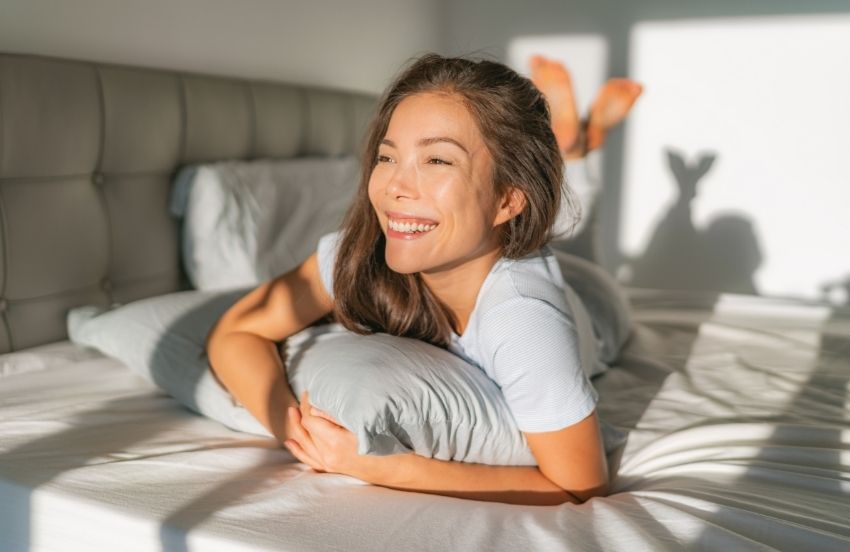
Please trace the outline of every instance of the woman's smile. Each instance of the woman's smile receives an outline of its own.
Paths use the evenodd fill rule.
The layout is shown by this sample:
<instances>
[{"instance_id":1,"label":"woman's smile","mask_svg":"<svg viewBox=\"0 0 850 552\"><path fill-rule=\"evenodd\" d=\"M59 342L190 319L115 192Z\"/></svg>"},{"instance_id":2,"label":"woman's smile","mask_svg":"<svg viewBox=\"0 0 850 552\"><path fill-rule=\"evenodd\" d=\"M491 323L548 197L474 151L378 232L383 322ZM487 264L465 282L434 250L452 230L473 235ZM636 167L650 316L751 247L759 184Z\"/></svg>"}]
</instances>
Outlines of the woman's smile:
<instances>
[{"instance_id":1,"label":"woman's smile","mask_svg":"<svg viewBox=\"0 0 850 552\"><path fill-rule=\"evenodd\" d=\"M387 219L387 238L394 239L419 239L433 230L438 226L437 222L431 219L402 213L386 213Z\"/></svg>"},{"instance_id":2,"label":"woman's smile","mask_svg":"<svg viewBox=\"0 0 850 552\"><path fill-rule=\"evenodd\" d=\"M438 272L453 268L498 250L498 236L495 230L498 203L492 180L492 159L477 125L465 105L457 97L444 93L423 93L406 98L396 107L380 145L369 184L369 196L387 240L385 258L389 267L399 273Z\"/></svg>"}]
</instances>

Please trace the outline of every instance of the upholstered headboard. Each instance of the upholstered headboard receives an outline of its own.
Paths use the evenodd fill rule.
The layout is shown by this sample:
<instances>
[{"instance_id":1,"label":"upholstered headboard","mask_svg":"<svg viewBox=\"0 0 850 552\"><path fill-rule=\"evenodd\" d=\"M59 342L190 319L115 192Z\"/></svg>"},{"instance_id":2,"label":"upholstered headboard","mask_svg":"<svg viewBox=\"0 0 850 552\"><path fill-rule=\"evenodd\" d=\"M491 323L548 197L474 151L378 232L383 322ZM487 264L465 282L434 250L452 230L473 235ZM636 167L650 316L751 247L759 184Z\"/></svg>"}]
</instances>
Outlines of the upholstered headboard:
<instances>
[{"instance_id":1,"label":"upholstered headboard","mask_svg":"<svg viewBox=\"0 0 850 552\"><path fill-rule=\"evenodd\" d=\"M334 156L355 152L374 105L373 96L283 84L31 56L0 54L0 353L65 339L65 314L70 307L86 304L122 303L189 287L180 267L178 226L168 213L169 188L176 169L183 164L222 159L281 158L304 156Z\"/></svg>"}]
</instances>

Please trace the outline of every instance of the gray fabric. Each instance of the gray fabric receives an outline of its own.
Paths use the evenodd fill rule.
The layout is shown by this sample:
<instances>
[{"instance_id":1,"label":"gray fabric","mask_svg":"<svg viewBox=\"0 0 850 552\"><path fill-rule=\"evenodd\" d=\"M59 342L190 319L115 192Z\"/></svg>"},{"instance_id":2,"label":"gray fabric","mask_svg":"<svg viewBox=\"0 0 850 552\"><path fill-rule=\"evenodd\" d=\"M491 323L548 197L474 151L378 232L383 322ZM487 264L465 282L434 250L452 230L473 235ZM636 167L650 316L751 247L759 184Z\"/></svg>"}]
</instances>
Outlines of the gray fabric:
<instances>
[{"instance_id":1,"label":"gray fabric","mask_svg":"<svg viewBox=\"0 0 850 552\"><path fill-rule=\"evenodd\" d=\"M353 126L354 118L352 110L342 101L344 94L340 92L324 91L311 94L307 97L307 117L309 124L307 128L305 148L307 155L330 156L341 155L346 152L355 150L356 140L352 133L340 133L338 127L340 121L347 119L347 123Z\"/></svg>"},{"instance_id":2,"label":"gray fabric","mask_svg":"<svg viewBox=\"0 0 850 552\"><path fill-rule=\"evenodd\" d=\"M554 250L562 274L565 280L575 292L587 311L599 346L599 361L611 366L619 355L631 335L633 324L629 302L622 286L600 266L585 259L562 251Z\"/></svg>"},{"instance_id":3,"label":"gray fabric","mask_svg":"<svg viewBox=\"0 0 850 552\"><path fill-rule=\"evenodd\" d=\"M307 389L315 406L334 415L345 426L358 435L359 453L383 455L413 450L422 455L462 461L510 465L531 465L535 462L497 387L483 372L446 351L420 341L384 335L358 336L333 325L308 329L288 339L286 348L287 374L296 395ZM266 435L267 431L232 399L210 374L203 347L206 335L223 312L248 290L222 292L187 291L146 299L106 312L97 306L74 309L68 315L69 336L73 342L93 347L124 362L132 370L161 387L186 406L237 430Z\"/></svg>"},{"instance_id":4,"label":"gray fabric","mask_svg":"<svg viewBox=\"0 0 850 552\"><path fill-rule=\"evenodd\" d=\"M306 96L301 89L294 87L285 87L263 83L251 85L252 100L256 116L256 134L255 153L257 157L265 158L278 157L294 157L304 150L303 142L307 121L306 104Z\"/></svg>"},{"instance_id":5,"label":"gray fabric","mask_svg":"<svg viewBox=\"0 0 850 552\"><path fill-rule=\"evenodd\" d=\"M110 279L115 285L111 292L111 300L123 302L146 296L174 291L178 285L178 272L174 264L179 255L178 224L163 207L167 205L171 186L170 179L164 174L118 174L108 177L108 185L103 187L102 197L109 221L109 238Z\"/></svg>"},{"instance_id":6,"label":"gray fabric","mask_svg":"<svg viewBox=\"0 0 850 552\"><path fill-rule=\"evenodd\" d=\"M24 181L10 181L2 183L5 222L9 230L5 240L7 246L6 289L8 298L29 298L44 294L57 294L69 289L80 289L97 283L108 268L108 219L100 203L99 193L85 177L70 177L34 184Z\"/></svg>"},{"instance_id":7,"label":"gray fabric","mask_svg":"<svg viewBox=\"0 0 850 552\"><path fill-rule=\"evenodd\" d=\"M70 62L40 58L1 55L0 60L0 146L0 178L49 177L90 174L95 168L98 161L101 136L99 90L96 71L91 64Z\"/></svg>"},{"instance_id":8,"label":"gray fabric","mask_svg":"<svg viewBox=\"0 0 850 552\"><path fill-rule=\"evenodd\" d=\"M167 174L178 164L181 151L182 129L180 75L161 72L119 67L104 67L99 70L103 93L104 143L100 170L106 174L136 172Z\"/></svg>"},{"instance_id":9,"label":"gray fabric","mask_svg":"<svg viewBox=\"0 0 850 552\"><path fill-rule=\"evenodd\" d=\"M306 158L286 160L229 161L186 167L179 173L172 191L171 213L183 219L183 258L185 270L195 288L205 290L234 288L255 285L295 268L313 253L321 236L338 228L357 188L359 177L359 162L352 156L338 158Z\"/></svg>"},{"instance_id":10,"label":"gray fabric","mask_svg":"<svg viewBox=\"0 0 850 552\"><path fill-rule=\"evenodd\" d=\"M190 163L223 159L244 158L249 154L252 144L252 110L248 88L244 83L227 79L192 77L183 78L187 121L184 161Z\"/></svg>"},{"instance_id":11,"label":"gray fabric","mask_svg":"<svg viewBox=\"0 0 850 552\"><path fill-rule=\"evenodd\" d=\"M37 301L22 308L10 302L6 303L6 309L4 313L4 319L9 330L10 345L14 345L14 350L23 350L43 344L37 339L42 336L66 336L65 316L69 309L81 304L103 304L103 298L107 293L98 285L93 287L78 291L72 294L53 297L48 301ZM52 339L51 343L62 339Z\"/></svg>"},{"instance_id":12,"label":"gray fabric","mask_svg":"<svg viewBox=\"0 0 850 552\"><path fill-rule=\"evenodd\" d=\"M192 162L217 161L224 158L289 157L354 153L374 102L371 96L269 82L260 82L13 54L0 54L0 353L66 339L64 317L69 307L93 303L104 306L188 288L180 269L178 225L167 214L170 181L179 166Z\"/></svg>"}]
</instances>

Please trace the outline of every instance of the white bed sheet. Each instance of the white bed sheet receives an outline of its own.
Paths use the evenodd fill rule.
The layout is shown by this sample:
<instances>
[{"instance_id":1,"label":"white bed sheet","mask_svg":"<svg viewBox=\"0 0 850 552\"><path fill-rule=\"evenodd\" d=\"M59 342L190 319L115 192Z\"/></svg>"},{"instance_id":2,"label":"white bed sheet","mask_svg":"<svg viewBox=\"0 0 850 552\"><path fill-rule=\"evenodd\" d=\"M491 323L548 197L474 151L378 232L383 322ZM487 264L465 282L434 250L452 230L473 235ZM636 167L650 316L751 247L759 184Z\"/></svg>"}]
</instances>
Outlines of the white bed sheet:
<instances>
[{"instance_id":1,"label":"white bed sheet","mask_svg":"<svg viewBox=\"0 0 850 552\"><path fill-rule=\"evenodd\" d=\"M313 473L283 450L193 415L115 362L65 342L0 357L0 550L223 550L627 550L732 549L847 550L850 544L850 311L787 300L631 290L638 330L618 365L597 381L602 415L617 426L631 430L611 496L578 506L530 507L472 501L379 488L344 476Z\"/></svg>"}]
</instances>

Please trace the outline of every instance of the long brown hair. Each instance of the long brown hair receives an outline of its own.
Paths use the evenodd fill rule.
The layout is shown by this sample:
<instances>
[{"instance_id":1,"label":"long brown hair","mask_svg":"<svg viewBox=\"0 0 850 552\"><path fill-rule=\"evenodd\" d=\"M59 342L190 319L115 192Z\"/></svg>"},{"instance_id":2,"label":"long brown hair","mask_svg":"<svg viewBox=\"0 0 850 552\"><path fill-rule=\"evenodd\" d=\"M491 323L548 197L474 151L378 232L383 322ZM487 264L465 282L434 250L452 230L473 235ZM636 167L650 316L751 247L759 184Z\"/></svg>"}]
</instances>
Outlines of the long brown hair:
<instances>
[{"instance_id":1,"label":"long brown hair","mask_svg":"<svg viewBox=\"0 0 850 552\"><path fill-rule=\"evenodd\" d=\"M335 318L347 328L358 333L381 332L423 340L445 348L449 342L453 319L449 309L437 299L418 274L399 274L389 268L384 260L385 238L368 196L368 187L380 144L385 135L395 108L407 97L426 92L442 92L455 95L464 102L477 124L493 161L493 185L498 196L515 187L525 195L527 205L519 214L501 226L501 253L507 258L520 258L538 249L548 241L561 199L562 161L551 127L549 109L543 96L531 82L502 64L486 60L477 61L426 54L413 62L390 86L381 99L367 135L362 160L362 175L358 192L343 224L334 273ZM574 201L569 193L565 197L575 213Z\"/></svg>"}]
</instances>

